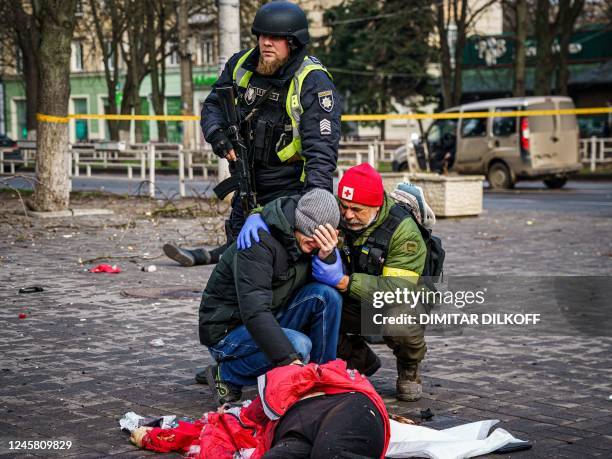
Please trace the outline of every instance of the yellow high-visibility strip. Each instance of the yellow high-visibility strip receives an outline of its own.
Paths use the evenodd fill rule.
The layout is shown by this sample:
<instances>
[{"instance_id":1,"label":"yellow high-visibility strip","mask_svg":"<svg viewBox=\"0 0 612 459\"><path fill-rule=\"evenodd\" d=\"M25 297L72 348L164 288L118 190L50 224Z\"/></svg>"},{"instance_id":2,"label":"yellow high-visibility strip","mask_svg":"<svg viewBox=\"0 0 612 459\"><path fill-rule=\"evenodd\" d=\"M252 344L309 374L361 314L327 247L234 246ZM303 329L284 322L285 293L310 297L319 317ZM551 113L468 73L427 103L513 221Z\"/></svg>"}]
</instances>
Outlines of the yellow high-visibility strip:
<instances>
[{"instance_id":1,"label":"yellow high-visibility strip","mask_svg":"<svg viewBox=\"0 0 612 459\"><path fill-rule=\"evenodd\" d=\"M391 277L398 277L405 278L410 281L416 283L420 277L418 273L410 270L398 268L383 266L382 276Z\"/></svg>"},{"instance_id":2,"label":"yellow high-visibility strip","mask_svg":"<svg viewBox=\"0 0 612 459\"><path fill-rule=\"evenodd\" d=\"M612 113L612 107L598 107L596 108L562 109L548 110L504 111L494 112L496 111L471 112L438 113L432 114L422 113L400 114L378 114L356 115L342 115L342 121L381 121L385 120L448 119L504 117L563 115L591 115ZM199 121L201 116L193 115L137 115L105 114L71 114L64 117L60 117L37 113L37 119L42 122L66 123L71 119L97 119L120 120L155 121L159 120L168 121Z\"/></svg>"}]
</instances>

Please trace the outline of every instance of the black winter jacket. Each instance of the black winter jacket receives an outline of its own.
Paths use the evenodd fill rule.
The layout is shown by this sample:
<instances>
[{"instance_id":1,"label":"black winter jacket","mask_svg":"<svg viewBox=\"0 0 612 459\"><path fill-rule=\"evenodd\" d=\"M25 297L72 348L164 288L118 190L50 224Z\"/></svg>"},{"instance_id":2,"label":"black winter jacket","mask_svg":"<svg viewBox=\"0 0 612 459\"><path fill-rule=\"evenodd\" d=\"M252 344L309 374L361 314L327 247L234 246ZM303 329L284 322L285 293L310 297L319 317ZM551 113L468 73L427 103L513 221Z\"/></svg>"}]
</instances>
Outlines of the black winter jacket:
<instances>
[{"instance_id":1,"label":"black winter jacket","mask_svg":"<svg viewBox=\"0 0 612 459\"><path fill-rule=\"evenodd\" d=\"M314 188L321 188L333 192L333 174L336 168L338 146L340 138L341 101L332 81L325 72L316 70L309 73L305 79L301 91L301 103L304 111L302 115L299 128L305 165L302 161L286 162L282 163L275 157L272 161L255 163L255 185L261 202L266 203L277 197L302 193ZM285 107L286 94L292 78L302 62L306 53L305 48L292 55L287 63L273 75L268 77L255 73L259 57L259 49L255 48L243 64L244 68L254 72L249 82L249 94L255 94L254 98L245 97L246 89L239 89L238 107L242 120L268 88L272 88L271 95L259 108L260 115L275 124L278 130L291 122ZM211 134L221 128L227 127L221 111L215 89L220 86L227 86L233 83L233 71L238 59L248 51L244 50L230 57L223 71L206 100L202 109L201 126L205 138L210 139ZM268 136L275 147L281 133L277 132ZM305 182L299 181L304 167Z\"/></svg>"},{"instance_id":2,"label":"black winter jacket","mask_svg":"<svg viewBox=\"0 0 612 459\"><path fill-rule=\"evenodd\" d=\"M301 253L294 235L295 210L299 196L277 199L264 207L262 213L271 233L260 231L260 242L252 245L249 249L238 251L235 242L227 248L213 272L203 293L199 313L199 334L201 343L207 346L214 345L236 327L244 324L259 347L274 364L287 364L299 357L277 321L275 317L298 291L310 280L310 255Z\"/></svg>"}]
</instances>

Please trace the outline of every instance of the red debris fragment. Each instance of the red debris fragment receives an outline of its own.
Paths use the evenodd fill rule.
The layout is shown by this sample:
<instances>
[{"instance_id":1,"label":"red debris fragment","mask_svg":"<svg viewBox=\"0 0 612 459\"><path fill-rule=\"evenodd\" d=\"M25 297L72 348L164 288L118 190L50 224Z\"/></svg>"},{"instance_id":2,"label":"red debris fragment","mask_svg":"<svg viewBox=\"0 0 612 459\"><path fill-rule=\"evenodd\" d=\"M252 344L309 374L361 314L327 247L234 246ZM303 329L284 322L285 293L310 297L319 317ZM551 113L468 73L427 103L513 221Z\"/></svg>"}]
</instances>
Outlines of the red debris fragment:
<instances>
[{"instance_id":1,"label":"red debris fragment","mask_svg":"<svg viewBox=\"0 0 612 459\"><path fill-rule=\"evenodd\" d=\"M107 264L101 264L89 270L89 271L93 273L111 273L115 274L121 272L121 269L117 266L115 265L111 266Z\"/></svg>"},{"instance_id":2,"label":"red debris fragment","mask_svg":"<svg viewBox=\"0 0 612 459\"><path fill-rule=\"evenodd\" d=\"M18 317L20 318L18 319L25 319L27 316L28 315L24 313L20 313Z\"/></svg>"}]
</instances>

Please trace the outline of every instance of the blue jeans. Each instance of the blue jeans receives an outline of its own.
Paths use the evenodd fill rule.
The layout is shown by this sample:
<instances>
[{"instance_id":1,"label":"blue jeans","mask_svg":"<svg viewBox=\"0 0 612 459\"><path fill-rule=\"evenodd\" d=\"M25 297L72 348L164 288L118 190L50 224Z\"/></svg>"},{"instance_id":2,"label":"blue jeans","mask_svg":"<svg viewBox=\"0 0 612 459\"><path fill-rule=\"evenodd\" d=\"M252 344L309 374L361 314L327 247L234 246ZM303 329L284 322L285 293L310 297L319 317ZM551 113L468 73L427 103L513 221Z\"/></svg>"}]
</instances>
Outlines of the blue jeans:
<instances>
[{"instance_id":1,"label":"blue jeans","mask_svg":"<svg viewBox=\"0 0 612 459\"><path fill-rule=\"evenodd\" d=\"M318 363L324 363L335 359L341 314L342 298L336 289L320 283L311 283L299 290L292 300L277 316L277 321L303 362L312 361ZM258 376L273 368L273 364L259 348L244 325L232 331L208 350L219 365L222 379L236 386L255 385Z\"/></svg>"}]
</instances>

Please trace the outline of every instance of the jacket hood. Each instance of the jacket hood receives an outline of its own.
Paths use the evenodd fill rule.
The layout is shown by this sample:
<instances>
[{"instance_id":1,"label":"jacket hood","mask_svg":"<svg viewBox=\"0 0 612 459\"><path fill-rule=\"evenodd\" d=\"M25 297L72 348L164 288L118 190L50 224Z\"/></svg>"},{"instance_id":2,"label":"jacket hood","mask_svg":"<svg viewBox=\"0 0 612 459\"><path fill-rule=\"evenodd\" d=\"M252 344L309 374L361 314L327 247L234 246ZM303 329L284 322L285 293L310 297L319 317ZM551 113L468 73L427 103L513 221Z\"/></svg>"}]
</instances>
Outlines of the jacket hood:
<instances>
[{"instance_id":1,"label":"jacket hood","mask_svg":"<svg viewBox=\"0 0 612 459\"><path fill-rule=\"evenodd\" d=\"M270 81L271 84L278 87L282 87L286 82L292 78L300 66L306 55L306 47L302 47L292 52L286 64L281 67L276 73L266 78ZM247 58L243 65L245 69L253 72L256 70L259 59L260 53L258 45L251 54Z\"/></svg>"},{"instance_id":2,"label":"jacket hood","mask_svg":"<svg viewBox=\"0 0 612 459\"><path fill-rule=\"evenodd\" d=\"M295 213L300 196L295 196L278 198L264 206L262 212L262 217L268 226L273 237L283 244L292 260L298 260L303 254L299 248L295 235Z\"/></svg>"}]
</instances>

